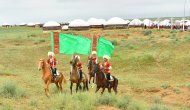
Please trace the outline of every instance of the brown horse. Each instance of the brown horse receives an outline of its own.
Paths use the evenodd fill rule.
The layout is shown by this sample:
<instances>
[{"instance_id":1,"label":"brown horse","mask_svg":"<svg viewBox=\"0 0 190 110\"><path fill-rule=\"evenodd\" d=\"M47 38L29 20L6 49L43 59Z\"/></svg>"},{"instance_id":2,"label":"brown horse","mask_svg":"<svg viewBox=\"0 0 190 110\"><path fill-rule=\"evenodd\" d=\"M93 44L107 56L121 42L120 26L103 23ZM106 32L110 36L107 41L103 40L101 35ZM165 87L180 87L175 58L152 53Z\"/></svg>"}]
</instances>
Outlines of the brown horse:
<instances>
[{"instance_id":1,"label":"brown horse","mask_svg":"<svg viewBox=\"0 0 190 110\"><path fill-rule=\"evenodd\" d=\"M94 64L93 69L94 74L95 72L95 78L97 87L95 92L98 92L99 89L102 88L102 92L101 93L102 95L106 87L107 88L108 88L108 92L111 93L111 92L112 87L115 93L116 95L117 93L118 79L113 76L111 77L113 77L113 81L110 81L110 87L109 89L108 87L107 80L105 75L100 68L100 65L98 64Z\"/></svg>"},{"instance_id":2,"label":"brown horse","mask_svg":"<svg viewBox=\"0 0 190 110\"><path fill-rule=\"evenodd\" d=\"M45 60L41 59L40 59L38 68L39 72L41 69L43 73L42 79L44 80L45 85L44 90L45 88L45 93L48 98L49 94L49 84L51 83L55 83L57 87L60 92L61 94L62 92L62 81L64 80L65 85L66 84L66 80L64 75L60 72L60 75L56 77L56 80L52 80L52 75L51 70L49 66Z\"/></svg>"},{"instance_id":3,"label":"brown horse","mask_svg":"<svg viewBox=\"0 0 190 110\"><path fill-rule=\"evenodd\" d=\"M87 89L88 91L88 79L86 75L86 74L83 73L83 77L81 81L80 79L79 72L77 68L77 64L79 61L78 57L75 56L77 55L73 55L73 57L70 63L71 65L70 79L71 83L70 87L71 93L72 95L72 89L73 83L76 83L76 91L77 93L79 87L81 89L80 83L83 82L83 90Z\"/></svg>"},{"instance_id":4,"label":"brown horse","mask_svg":"<svg viewBox=\"0 0 190 110\"><path fill-rule=\"evenodd\" d=\"M93 77L93 84L94 82L94 74L92 70L93 64L94 66L92 59L89 59L88 65L88 69L89 79L89 85L92 77Z\"/></svg>"}]
</instances>

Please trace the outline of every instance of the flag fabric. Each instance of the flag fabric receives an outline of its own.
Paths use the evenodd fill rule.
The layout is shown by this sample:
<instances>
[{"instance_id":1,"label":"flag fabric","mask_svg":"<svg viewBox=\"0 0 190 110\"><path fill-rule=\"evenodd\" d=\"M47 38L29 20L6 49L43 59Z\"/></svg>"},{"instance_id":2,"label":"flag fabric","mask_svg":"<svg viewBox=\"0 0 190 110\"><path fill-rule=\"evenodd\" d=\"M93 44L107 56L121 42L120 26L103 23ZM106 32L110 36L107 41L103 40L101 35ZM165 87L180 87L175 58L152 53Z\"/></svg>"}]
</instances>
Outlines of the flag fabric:
<instances>
[{"instance_id":1,"label":"flag fabric","mask_svg":"<svg viewBox=\"0 0 190 110\"><path fill-rule=\"evenodd\" d=\"M89 55L91 50L91 40L90 40L87 38L85 38L81 36L76 36L68 34L59 33L59 53L68 54L80 54ZM52 41L52 51L53 49L55 46L54 47L54 42ZM52 39L53 41L53 38L51 38Z\"/></svg>"},{"instance_id":2,"label":"flag fabric","mask_svg":"<svg viewBox=\"0 0 190 110\"><path fill-rule=\"evenodd\" d=\"M107 55L111 57L112 53L113 55L114 50L114 46L111 42L107 40L103 37L99 37L98 41L97 48L98 57L104 57L102 56Z\"/></svg>"}]
</instances>

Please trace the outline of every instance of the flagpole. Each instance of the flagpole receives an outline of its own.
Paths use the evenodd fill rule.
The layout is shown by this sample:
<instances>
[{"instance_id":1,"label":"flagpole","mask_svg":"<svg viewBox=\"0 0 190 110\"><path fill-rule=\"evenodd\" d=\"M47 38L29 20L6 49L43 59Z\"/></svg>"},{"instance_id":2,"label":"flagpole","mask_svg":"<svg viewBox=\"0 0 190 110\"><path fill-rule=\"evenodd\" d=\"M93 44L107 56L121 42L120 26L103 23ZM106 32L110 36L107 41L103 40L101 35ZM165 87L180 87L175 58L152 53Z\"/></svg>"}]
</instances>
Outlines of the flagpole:
<instances>
[{"instance_id":1,"label":"flagpole","mask_svg":"<svg viewBox=\"0 0 190 110\"><path fill-rule=\"evenodd\" d=\"M185 31L185 11L186 7L185 9L187 0L185 0L184 3L184 12L183 25L183 31Z\"/></svg>"}]
</instances>

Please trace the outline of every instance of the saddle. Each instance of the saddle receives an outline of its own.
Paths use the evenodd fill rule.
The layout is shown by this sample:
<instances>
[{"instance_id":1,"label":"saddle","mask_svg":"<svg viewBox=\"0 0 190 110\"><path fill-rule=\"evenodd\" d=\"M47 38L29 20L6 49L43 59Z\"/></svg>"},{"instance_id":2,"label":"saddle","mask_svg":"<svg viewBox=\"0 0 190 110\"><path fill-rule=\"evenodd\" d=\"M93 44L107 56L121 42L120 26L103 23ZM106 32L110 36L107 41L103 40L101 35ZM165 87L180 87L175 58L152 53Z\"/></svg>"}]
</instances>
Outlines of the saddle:
<instances>
[{"instance_id":1,"label":"saddle","mask_svg":"<svg viewBox=\"0 0 190 110\"><path fill-rule=\"evenodd\" d=\"M115 81L114 80L114 79L112 75L110 75L110 79L109 82ZM104 73L104 75L107 81L106 73Z\"/></svg>"}]
</instances>

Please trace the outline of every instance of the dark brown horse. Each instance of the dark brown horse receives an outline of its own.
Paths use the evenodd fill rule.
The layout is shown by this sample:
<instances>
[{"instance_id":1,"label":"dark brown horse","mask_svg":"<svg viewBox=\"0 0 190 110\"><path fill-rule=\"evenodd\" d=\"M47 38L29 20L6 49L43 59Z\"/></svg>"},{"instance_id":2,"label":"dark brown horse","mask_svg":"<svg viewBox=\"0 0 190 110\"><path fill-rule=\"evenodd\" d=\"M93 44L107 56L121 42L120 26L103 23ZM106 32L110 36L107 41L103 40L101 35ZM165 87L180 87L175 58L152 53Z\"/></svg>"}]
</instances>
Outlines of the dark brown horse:
<instances>
[{"instance_id":1,"label":"dark brown horse","mask_svg":"<svg viewBox=\"0 0 190 110\"><path fill-rule=\"evenodd\" d=\"M89 85L92 77L93 77L93 84L94 82L94 74L92 70L94 63L93 65L93 60L91 59L90 58L88 64L88 68L89 80Z\"/></svg>"},{"instance_id":2,"label":"dark brown horse","mask_svg":"<svg viewBox=\"0 0 190 110\"><path fill-rule=\"evenodd\" d=\"M102 71L99 64L94 64L93 69L92 69L95 74L95 78L97 87L95 92L98 92L99 89L102 88L102 92L101 93L102 95L106 87L107 89L108 88L108 91L110 94L111 92L112 87L115 93L116 95L117 93L118 79L113 76L111 77L113 77L113 81L110 81L110 87L109 89L108 86L107 82L108 83L105 75Z\"/></svg>"},{"instance_id":3,"label":"dark brown horse","mask_svg":"<svg viewBox=\"0 0 190 110\"><path fill-rule=\"evenodd\" d=\"M81 81L80 79L79 72L77 68L77 64L79 61L78 57L75 56L77 55L73 55L73 57L70 63L71 63L71 67L70 78L71 83L70 87L71 93L72 95L72 89L73 83L76 83L76 93L78 90L78 88L81 88L80 83L83 82L83 86L84 84L83 89L84 91L85 89L88 90L88 79L86 75L86 73L85 75L83 71L83 77Z\"/></svg>"},{"instance_id":4,"label":"dark brown horse","mask_svg":"<svg viewBox=\"0 0 190 110\"><path fill-rule=\"evenodd\" d=\"M57 87L60 92L61 94L62 92L62 81L64 80L65 85L66 84L66 80L64 75L60 72L60 74L61 75L57 76L56 80L52 80L52 75L51 70L49 66L45 60L41 59L40 59L38 68L39 72L41 69L43 74L42 79L44 80L45 86L44 88L46 96L48 97L49 95L49 84L51 83L55 83Z\"/></svg>"}]
</instances>

